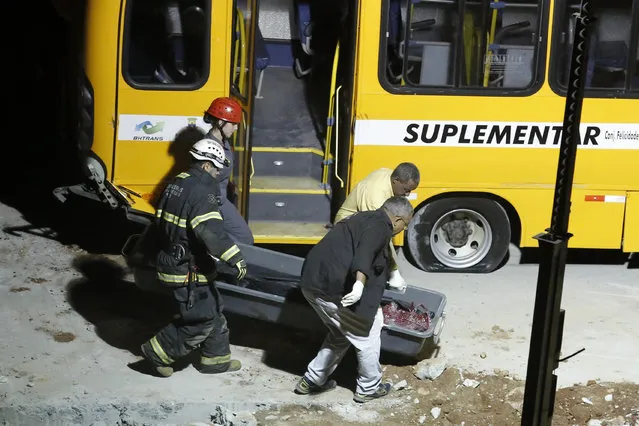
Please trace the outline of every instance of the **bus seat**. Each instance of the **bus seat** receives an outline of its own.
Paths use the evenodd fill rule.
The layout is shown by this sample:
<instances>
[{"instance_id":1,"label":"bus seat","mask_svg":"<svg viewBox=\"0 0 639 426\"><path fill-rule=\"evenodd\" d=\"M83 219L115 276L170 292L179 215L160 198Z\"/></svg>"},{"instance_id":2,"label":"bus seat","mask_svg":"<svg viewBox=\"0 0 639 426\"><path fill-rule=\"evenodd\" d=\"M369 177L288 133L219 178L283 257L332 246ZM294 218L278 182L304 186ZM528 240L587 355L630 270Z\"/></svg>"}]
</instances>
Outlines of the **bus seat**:
<instances>
[{"instance_id":1,"label":"bus seat","mask_svg":"<svg viewBox=\"0 0 639 426\"><path fill-rule=\"evenodd\" d=\"M614 41L601 41L597 43L594 52L594 56L595 66L608 69L619 69L621 70L626 69L629 52L626 42L622 40L616 40Z\"/></svg>"},{"instance_id":2,"label":"bus seat","mask_svg":"<svg viewBox=\"0 0 639 426\"><path fill-rule=\"evenodd\" d=\"M389 46L397 46L403 34L402 33L403 24L401 6L401 0L389 0L388 31L388 42Z\"/></svg>"},{"instance_id":3,"label":"bus seat","mask_svg":"<svg viewBox=\"0 0 639 426\"><path fill-rule=\"evenodd\" d=\"M262 100L261 91L263 81L264 71L268 66L270 62L270 56L267 49L266 44L263 37L258 24L256 28L255 43L255 67L259 72L259 76L256 94L255 97Z\"/></svg>"},{"instance_id":4,"label":"bus seat","mask_svg":"<svg viewBox=\"0 0 639 426\"><path fill-rule=\"evenodd\" d=\"M298 37L303 53L311 57L313 53L311 48L312 32L312 26L310 0L295 0L294 3L295 18L298 31ZM311 67L304 68L299 58L295 58L295 71L298 78L309 74L311 70Z\"/></svg>"},{"instance_id":5,"label":"bus seat","mask_svg":"<svg viewBox=\"0 0 639 426\"><path fill-rule=\"evenodd\" d=\"M491 71L499 76L490 84L506 88L526 88L532 83L533 75L534 51L534 31L532 30L530 21L522 21L507 25L496 32L493 44L489 47L493 53L497 55L497 62L491 64ZM515 62L511 58L518 58ZM501 57L505 57L502 61Z\"/></svg>"},{"instance_id":6,"label":"bus seat","mask_svg":"<svg viewBox=\"0 0 639 426\"><path fill-rule=\"evenodd\" d=\"M202 8L193 4L187 8L182 14L182 23L184 30L184 34L187 38L200 39L204 38L207 34L206 25L206 17Z\"/></svg>"},{"instance_id":7,"label":"bus seat","mask_svg":"<svg viewBox=\"0 0 639 426\"><path fill-rule=\"evenodd\" d=\"M597 34L593 32L591 36L588 52L588 62L586 66L586 78L585 87L592 87L592 83L595 71L595 56L596 46L598 42ZM568 76L570 76L570 71L571 59L568 59L568 66L569 68L568 72Z\"/></svg>"},{"instance_id":8,"label":"bus seat","mask_svg":"<svg viewBox=\"0 0 639 426\"><path fill-rule=\"evenodd\" d=\"M403 56L400 50L400 46L403 46L403 32L404 24L402 16L401 0L389 0L388 26L387 29L388 33L387 44L387 56L386 65L388 78L392 83L397 84L401 83L403 62L402 60Z\"/></svg>"},{"instance_id":9,"label":"bus seat","mask_svg":"<svg viewBox=\"0 0 639 426\"><path fill-rule=\"evenodd\" d=\"M589 58L586 77L587 88L593 86L593 76L597 72L597 80L594 85L598 87L615 87L623 83L620 79L620 72L624 75L624 80L627 69L627 65L629 53L628 47L625 41L621 40L600 41L593 35L590 46L589 53Z\"/></svg>"},{"instance_id":10,"label":"bus seat","mask_svg":"<svg viewBox=\"0 0 639 426\"><path fill-rule=\"evenodd\" d=\"M169 43L166 50L166 57L159 63L154 71L153 76L156 81L165 84L173 84L177 82L182 82L193 81L196 77L199 71L189 67L187 63L186 50L187 41L191 43L195 40L202 39L204 32L205 20L203 11L200 7L192 6L181 12L179 2L175 0L168 0L160 10L165 20L165 36ZM188 40L189 37L195 37Z\"/></svg>"}]
</instances>

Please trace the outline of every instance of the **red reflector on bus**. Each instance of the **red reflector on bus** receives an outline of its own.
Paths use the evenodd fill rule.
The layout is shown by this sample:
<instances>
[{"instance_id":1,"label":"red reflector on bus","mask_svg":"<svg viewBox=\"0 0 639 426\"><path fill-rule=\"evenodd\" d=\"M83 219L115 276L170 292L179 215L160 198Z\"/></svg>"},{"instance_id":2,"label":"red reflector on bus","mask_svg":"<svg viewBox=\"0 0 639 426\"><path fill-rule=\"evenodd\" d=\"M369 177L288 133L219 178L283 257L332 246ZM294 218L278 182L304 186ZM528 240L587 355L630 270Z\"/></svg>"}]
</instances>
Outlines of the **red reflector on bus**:
<instances>
[{"instance_id":1,"label":"red reflector on bus","mask_svg":"<svg viewBox=\"0 0 639 426\"><path fill-rule=\"evenodd\" d=\"M589 201L604 202L605 200L605 196L603 195L586 195L585 197L585 201Z\"/></svg>"}]
</instances>

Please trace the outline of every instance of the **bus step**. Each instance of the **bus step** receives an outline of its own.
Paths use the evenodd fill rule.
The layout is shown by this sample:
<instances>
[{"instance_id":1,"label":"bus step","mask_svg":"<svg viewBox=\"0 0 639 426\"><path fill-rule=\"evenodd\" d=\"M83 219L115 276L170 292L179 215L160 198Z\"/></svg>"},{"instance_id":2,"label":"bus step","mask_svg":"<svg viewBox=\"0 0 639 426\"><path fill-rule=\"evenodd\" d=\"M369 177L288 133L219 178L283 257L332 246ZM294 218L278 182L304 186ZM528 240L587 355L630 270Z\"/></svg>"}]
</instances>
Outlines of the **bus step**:
<instances>
[{"instance_id":1,"label":"bus step","mask_svg":"<svg viewBox=\"0 0 639 426\"><path fill-rule=\"evenodd\" d=\"M256 220L249 220L249 226L253 233L256 244L315 244L328 232L327 223L323 222L280 221Z\"/></svg>"},{"instance_id":2,"label":"bus step","mask_svg":"<svg viewBox=\"0 0 639 426\"><path fill-rule=\"evenodd\" d=\"M321 151L307 148L253 148L252 154L254 174L258 176L283 176L310 177L320 180L322 173L322 166L323 156Z\"/></svg>"}]
</instances>

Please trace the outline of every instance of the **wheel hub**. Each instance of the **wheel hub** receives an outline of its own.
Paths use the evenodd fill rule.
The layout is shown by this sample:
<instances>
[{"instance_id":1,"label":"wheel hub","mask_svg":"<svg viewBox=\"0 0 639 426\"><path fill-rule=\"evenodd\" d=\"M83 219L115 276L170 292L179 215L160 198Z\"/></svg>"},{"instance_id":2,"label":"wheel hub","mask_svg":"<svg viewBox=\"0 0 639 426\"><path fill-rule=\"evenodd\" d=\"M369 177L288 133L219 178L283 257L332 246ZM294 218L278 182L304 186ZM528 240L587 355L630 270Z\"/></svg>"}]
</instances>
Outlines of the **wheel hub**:
<instances>
[{"instance_id":1,"label":"wheel hub","mask_svg":"<svg viewBox=\"0 0 639 426\"><path fill-rule=\"evenodd\" d=\"M459 248L467 244L468 238L473 232L472 228L469 223L468 218L464 218L462 219L456 219L448 222L442 225L442 229L444 230L445 234L445 238L448 243L455 248Z\"/></svg>"},{"instance_id":2,"label":"wheel hub","mask_svg":"<svg viewBox=\"0 0 639 426\"><path fill-rule=\"evenodd\" d=\"M444 265L450 268L459 269L469 268L479 263L489 251L493 240L492 230L488 221L481 213L470 209L457 209L448 212L440 217L433 226L430 237L430 245L434 256Z\"/></svg>"}]
</instances>

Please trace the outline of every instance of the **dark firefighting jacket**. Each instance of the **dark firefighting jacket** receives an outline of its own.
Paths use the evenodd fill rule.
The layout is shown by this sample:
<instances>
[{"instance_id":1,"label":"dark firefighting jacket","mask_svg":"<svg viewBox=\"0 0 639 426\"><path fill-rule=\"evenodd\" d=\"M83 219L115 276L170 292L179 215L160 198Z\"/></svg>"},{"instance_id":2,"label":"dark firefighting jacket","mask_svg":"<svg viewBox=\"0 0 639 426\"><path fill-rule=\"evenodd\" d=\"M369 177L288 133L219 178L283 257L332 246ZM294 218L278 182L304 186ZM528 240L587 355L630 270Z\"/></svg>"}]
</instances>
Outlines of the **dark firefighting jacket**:
<instances>
[{"instance_id":1,"label":"dark firefighting jacket","mask_svg":"<svg viewBox=\"0 0 639 426\"><path fill-rule=\"evenodd\" d=\"M206 282L215 277L216 265L211 255L234 266L243 260L242 253L225 232L223 226L223 219L218 208L220 192L216 179L199 167L193 166L185 172L178 174L164 190L157 206L156 217L157 236L160 247L156 260L157 276L160 281L170 286L188 285L190 276L191 281Z\"/></svg>"}]
</instances>

